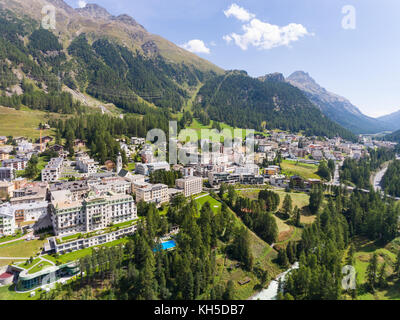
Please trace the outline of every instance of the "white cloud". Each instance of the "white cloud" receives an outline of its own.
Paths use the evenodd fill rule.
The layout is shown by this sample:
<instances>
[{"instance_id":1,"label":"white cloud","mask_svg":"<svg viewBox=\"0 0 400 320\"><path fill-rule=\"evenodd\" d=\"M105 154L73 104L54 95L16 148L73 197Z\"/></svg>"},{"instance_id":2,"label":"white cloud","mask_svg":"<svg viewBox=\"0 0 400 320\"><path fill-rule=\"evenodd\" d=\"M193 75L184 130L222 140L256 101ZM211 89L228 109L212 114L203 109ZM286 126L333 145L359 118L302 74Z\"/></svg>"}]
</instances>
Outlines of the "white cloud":
<instances>
[{"instance_id":1,"label":"white cloud","mask_svg":"<svg viewBox=\"0 0 400 320\"><path fill-rule=\"evenodd\" d=\"M232 37L228 35L224 35L223 37L223 41L224 39L227 43L231 43L229 42L233 41Z\"/></svg>"},{"instance_id":2,"label":"white cloud","mask_svg":"<svg viewBox=\"0 0 400 320\"><path fill-rule=\"evenodd\" d=\"M182 45L179 46L191 52L196 53L203 53L208 54L210 53L210 49L206 47L205 43L201 40L197 39L193 39Z\"/></svg>"},{"instance_id":3,"label":"white cloud","mask_svg":"<svg viewBox=\"0 0 400 320\"><path fill-rule=\"evenodd\" d=\"M86 1L82 0L79 0L78 2L78 6L79 8L83 8L86 7L86 3L87 5Z\"/></svg>"},{"instance_id":4,"label":"white cloud","mask_svg":"<svg viewBox=\"0 0 400 320\"><path fill-rule=\"evenodd\" d=\"M257 48L267 50L281 46L289 46L291 42L297 41L304 36L311 35L303 25L294 23L291 23L283 27L258 20L253 14L249 20L244 20L245 15L241 15L242 19L239 18L237 13L236 17L241 21L250 21L242 26L243 34L232 33L223 37L224 40L228 43L233 42L243 50L247 50L249 46L253 46ZM241 8L234 4L226 11L223 11L228 18L227 11L231 11L234 5L241 10L248 13L245 9ZM236 8L234 12L238 12Z\"/></svg>"},{"instance_id":5,"label":"white cloud","mask_svg":"<svg viewBox=\"0 0 400 320\"><path fill-rule=\"evenodd\" d=\"M212 46L217 46L217 45L215 41L211 41L210 44Z\"/></svg>"},{"instance_id":6,"label":"white cloud","mask_svg":"<svg viewBox=\"0 0 400 320\"><path fill-rule=\"evenodd\" d=\"M250 20L256 16L245 9L241 7L234 3L228 9L224 11L225 16L228 17L233 16L239 20L245 22Z\"/></svg>"}]
</instances>

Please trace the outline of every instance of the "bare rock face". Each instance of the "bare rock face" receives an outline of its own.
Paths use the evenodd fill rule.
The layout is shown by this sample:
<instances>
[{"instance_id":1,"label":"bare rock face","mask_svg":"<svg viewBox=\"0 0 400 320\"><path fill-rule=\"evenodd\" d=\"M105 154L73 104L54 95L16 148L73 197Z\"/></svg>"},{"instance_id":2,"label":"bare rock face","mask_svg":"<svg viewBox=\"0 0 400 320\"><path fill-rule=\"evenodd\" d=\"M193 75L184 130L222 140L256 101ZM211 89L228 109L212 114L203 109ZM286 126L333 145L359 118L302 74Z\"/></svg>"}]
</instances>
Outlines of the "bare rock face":
<instances>
[{"instance_id":1,"label":"bare rock face","mask_svg":"<svg viewBox=\"0 0 400 320\"><path fill-rule=\"evenodd\" d=\"M158 53L159 51L159 50L155 42L151 40L146 42L141 46L141 47L143 51L146 55L154 55Z\"/></svg>"},{"instance_id":2,"label":"bare rock face","mask_svg":"<svg viewBox=\"0 0 400 320\"><path fill-rule=\"evenodd\" d=\"M83 16L88 17L95 19L98 19L107 20L112 18L112 16L107 10L100 6L96 4L87 4L84 8L80 8L74 9Z\"/></svg>"},{"instance_id":3,"label":"bare rock face","mask_svg":"<svg viewBox=\"0 0 400 320\"><path fill-rule=\"evenodd\" d=\"M356 115L362 115L361 111L353 105L346 99L336 94L329 92L324 88L319 85L308 73L301 71L296 71L287 78L287 80L289 83L310 94L318 96L320 100L324 102L329 103L341 104L341 108L345 109L347 111Z\"/></svg>"},{"instance_id":4,"label":"bare rock face","mask_svg":"<svg viewBox=\"0 0 400 320\"><path fill-rule=\"evenodd\" d=\"M262 81L266 81L281 82L285 82L285 76L284 78L283 74L277 72L275 73L268 74L264 76L259 78Z\"/></svg>"}]
</instances>

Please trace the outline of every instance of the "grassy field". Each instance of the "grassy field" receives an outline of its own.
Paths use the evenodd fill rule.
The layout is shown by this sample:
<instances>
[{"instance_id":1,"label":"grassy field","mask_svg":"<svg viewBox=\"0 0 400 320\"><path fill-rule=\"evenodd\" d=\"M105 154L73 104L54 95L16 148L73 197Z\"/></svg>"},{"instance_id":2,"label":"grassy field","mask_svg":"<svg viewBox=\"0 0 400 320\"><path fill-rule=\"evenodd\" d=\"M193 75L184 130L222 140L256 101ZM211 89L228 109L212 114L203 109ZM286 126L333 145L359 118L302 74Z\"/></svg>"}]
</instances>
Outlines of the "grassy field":
<instances>
[{"instance_id":1,"label":"grassy field","mask_svg":"<svg viewBox=\"0 0 400 320\"><path fill-rule=\"evenodd\" d=\"M363 238L358 238L356 241L355 266L357 274L357 280L359 288L358 300L400 300L400 282L393 274L393 267L396 260L396 253L400 248L400 238L397 238L383 248L375 243ZM385 261L387 265L386 271L388 276L388 287L378 289L373 293L363 290L362 287L366 282L366 273L369 262L374 253L378 253L378 263L380 267Z\"/></svg>"},{"instance_id":2,"label":"grassy field","mask_svg":"<svg viewBox=\"0 0 400 320\"><path fill-rule=\"evenodd\" d=\"M14 236L7 236L0 238L0 246L1 244L1 243L17 239L23 236L21 235L23 234L18 234Z\"/></svg>"},{"instance_id":3,"label":"grassy field","mask_svg":"<svg viewBox=\"0 0 400 320\"><path fill-rule=\"evenodd\" d=\"M90 254L91 254L94 247L91 247L61 255L57 258L51 255L47 255L43 257L55 263L59 262L59 263L63 264L65 263L72 262ZM100 246L108 247L126 243L128 240L128 238L124 238L117 240L102 245Z\"/></svg>"},{"instance_id":4,"label":"grassy field","mask_svg":"<svg viewBox=\"0 0 400 320\"><path fill-rule=\"evenodd\" d=\"M207 126L204 125L200 123L197 119L193 119L193 121L191 124L188 128L198 131L199 137L200 138L201 129L211 129L212 127L213 120L211 120L210 124ZM235 129L239 129L240 128L234 128L224 123L220 123L221 130L226 129L228 129L231 133L233 135ZM241 134L242 139L244 139L246 136L246 130L244 129L242 129Z\"/></svg>"},{"instance_id":5,"label":"grassy field","mask_svg":"<svg viewBox=\"0 0 400 320\"><path fill-rule=\"evenodd\" d=\"M49 118L60 118L59 114L48 113L36 110L32 110L25 108L22 110L17 110L0 106L0 117L1 121L0 130L0 135L11 136L17 137L18 136L22 136L30 138L35 139L39 138L40 134L40 130L37 130L39 123L44 123L48 122ZM54 130L43 130L43 136L47 135L54 136Z\"/></svg>"},{"instance_id":6,"label":"grassy field","mask_svg":"<svg viewBox=\"0 0 400 320\"><path fill-rule=\"evenodd\" d=\"M316 173L318 170L318 166L311 164L307 164L294 161L284 160L283 160L281 164L282 169L282 173L287 175L288 176L298 175L305 179L320 179L320 178Z\"/></svg>"},{"instance_id":7,"label":"grassy field","mask_svg":"<svg viewBox=\"0 0 400 320\"><path fill-rule=\"evenodd\" d=\"M30 241L20 240L12 243L0 245L0 257L28 257L35 256L40 251L43 246L44 240L34 240Z\"/></svg>"},{"instance_id":8,"label":"grassy field","mask_svg":"<svg viewBox=\"0 0 400 320\"><path fill-rule=\"evenodd\" d=\"M31 268L36 265L40 260L41 262L41 259L40 258L36 258L31 262L33 263L29 263L29 260L28 260L23 263L21 263L15 264L19 267L27 270Z\"/></svg>"},{"instance_id":9,"label":"grassy field","mask_svg":"<svg viewBox=\"0 0 400 320\"><path fill-rule=\"evenodd\" d=\"M0 267L6 266L12 264L16 262L23 262L24 260L25 259L19 260L21 259L15 260L17 259L0 259Z\"/></svg>"},{"instance_id":10,"label":"grassy field","mask_svg":"<svg viewBox=\"0 0 400 320\"><path fill-rule=\"evenodd\" d=\"M213 210L214 213L220 212L219 211L221 207L221 203L216 200L209 195L207 195L195 200L198 206L199 211L204 204L204 203L209 202L212 210Z\"/></svg>"},{"instance_id":11,"label":"grassy field","mask_svg":"<svg viewBox=\"0 0 400 320\"><path fill-rule=\"evenodd\" d=\"M45 268L53 266L52 264L46 261L42 261L36 265L28 271L29 274L33 274L42 270L47 269Z\"/></svg>"},{"instance_id":12,"label":"grassy field","mask_svg":"<svg viewBox=\"0 0 400 320\"><path fill-rule=\"evenodd\" d=\"M30 297L30 293L29 292L25 293L16 293L14 290L14 285L10 285L12 286L6 286L0 287L0 300L38 300L40 296L37 292L35 297Z\"/></svg>"},{"instance_id":13,"label":"grassy field","mask_svg":"<svg viewBox=\"0 0 400 320\"><path fill-rule=\"evenodd\" d=\"M293 205L293 209L296 206L301 209L309 205L309 195L304 193L298 193L292 192L288 194L291 196L291 197ZM274 190L274 192L278 193L280 197L280 204L279 209L282 207L284 199L287 193L285 191L279 190Z\"/></svg>"}]
</instances>

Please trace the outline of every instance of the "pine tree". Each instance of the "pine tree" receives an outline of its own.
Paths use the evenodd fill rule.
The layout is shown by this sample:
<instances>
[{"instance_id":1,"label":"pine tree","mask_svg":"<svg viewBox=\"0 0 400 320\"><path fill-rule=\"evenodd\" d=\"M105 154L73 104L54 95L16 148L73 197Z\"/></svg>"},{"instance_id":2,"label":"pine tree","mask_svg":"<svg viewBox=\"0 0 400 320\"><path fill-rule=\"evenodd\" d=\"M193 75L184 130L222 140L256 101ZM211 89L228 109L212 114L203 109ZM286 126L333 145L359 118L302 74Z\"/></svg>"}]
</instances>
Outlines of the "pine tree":
<instances>
[{"instance_id":1,"label":"pine tree","mask_svg":"<svg viewBox=\"0 0 400 320\"><path fill-rule=\"evenodd\" d=\"M387 286L387 281L386 266L386 262L384 262L379 270L377 282L378 282L378 286L381 288L383 288Z\"/></svg>"},{"instance_id":2,"label":"pine tree","mask_svg":"<svg viewBox=\"0 0 400 320\"><path fill-rule=\"evenodd\" d=\"M378 253L374 253L370 260L369 264L367 268L367 282L369 287L372 292L374 292L377 280L378 259L377 254Z\"/></svg>"},{"instance_id":3,"label":"pine tree","mask_svg":"<svg viewBox=\"0 0 400 320\"><path fill-rule=\"evenodd\" d=\"M292 200L290 195L288 194L286 194L282 207L283 212L286 216L290 217L292 214Z\"/></svg>"},{"instance_id":4,"label":"pine tree","mask_svg":"<svg viewBox=\"0 0 400 320\"><path fill-rule=\"evenodd\" d=\"M400 249L397 253L396 260L394 268L394 272L398 278L400 275Z\"/></svg>"}]
</instances>

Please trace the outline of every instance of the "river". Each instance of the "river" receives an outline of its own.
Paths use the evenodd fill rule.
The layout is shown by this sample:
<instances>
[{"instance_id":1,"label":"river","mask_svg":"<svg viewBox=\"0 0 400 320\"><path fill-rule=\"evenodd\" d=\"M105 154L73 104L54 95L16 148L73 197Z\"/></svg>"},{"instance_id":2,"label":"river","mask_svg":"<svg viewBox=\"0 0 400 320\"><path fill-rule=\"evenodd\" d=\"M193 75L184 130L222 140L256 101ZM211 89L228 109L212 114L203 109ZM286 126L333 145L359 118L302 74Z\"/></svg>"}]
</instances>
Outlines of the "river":
<instances>
[{"instance_id":1,"label":"river","mask_svg":"<svg viewBox=\"0 0 400 320\"><path fill-rule=\"evenodd\" d=\"M264 289L259 292L252 297L251 300L276 300L277 295L278 291L278 288L279 278L283 284L286 275L293 270L299 268L299 264L297 261L292 267L287 270L283 273L278 275L274 280L272 280L267 289Z\"/></svg>"}]
</instances>

